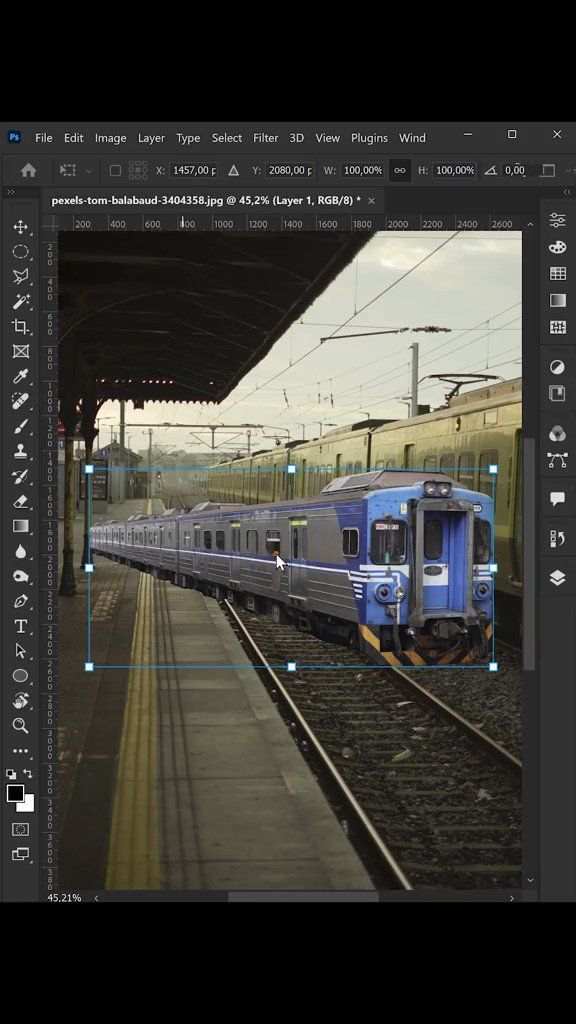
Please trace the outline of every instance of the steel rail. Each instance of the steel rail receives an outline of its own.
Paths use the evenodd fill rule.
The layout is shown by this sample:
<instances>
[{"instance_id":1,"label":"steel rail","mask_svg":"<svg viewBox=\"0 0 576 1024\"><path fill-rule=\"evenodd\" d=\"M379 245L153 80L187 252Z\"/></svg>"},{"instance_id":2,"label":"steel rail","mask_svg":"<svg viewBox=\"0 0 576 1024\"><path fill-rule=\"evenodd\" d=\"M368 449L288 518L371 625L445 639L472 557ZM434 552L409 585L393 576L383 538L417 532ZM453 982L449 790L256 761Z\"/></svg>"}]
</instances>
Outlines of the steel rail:
<instances>
[{"instance_id":1,"label":"steel rail","mask_svg":"<svg viewBox=\"0 0 576 1024\"><path fill-rule=\"evenodd\" d=\"M397 667L386 666L383 671L390 672L400 679L404 688L415 694L423 703L432 704L436 710L452 723L457 725L460 731L464 732L476 743L502 764L516 773L522 773L522 761L482 730L471 722Z\"/></svg>"},{"instance_id":2,"label":"steel rail","mask_svg":"<svg viewBox=\"0 0 576 1024\"><path fill-rule=\"evenodd\" d=\"M286 689L229 601L225 599L224 604L259 660L259 664L266 670L291 713L296 719L337 786L353 813L355 819L369 839L371 843L385 863L387 872L391 874L399 887L406 891L413 891L413 886L352 793L328 754L313 732Z\"/></svg>"}]
</instances>

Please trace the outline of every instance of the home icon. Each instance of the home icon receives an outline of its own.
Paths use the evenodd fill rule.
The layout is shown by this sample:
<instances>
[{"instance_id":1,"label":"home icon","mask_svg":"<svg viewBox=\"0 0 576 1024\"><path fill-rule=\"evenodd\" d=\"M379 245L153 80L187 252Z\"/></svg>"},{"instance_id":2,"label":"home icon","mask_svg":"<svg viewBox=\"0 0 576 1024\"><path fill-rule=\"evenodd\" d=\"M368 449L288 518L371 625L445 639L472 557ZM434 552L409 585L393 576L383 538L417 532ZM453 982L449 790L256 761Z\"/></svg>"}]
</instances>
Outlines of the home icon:
<instances>
[{"instance_id":1,"label":"home icon","mask_svg":"<svg viewBox=\"0 0 576 1024\"><path fill-rule=\"evenodd\" d=\"M34 178L37 172L35 167L28 162L21 170L22 177L27 178Z\"/></svg>"}]
</instances>

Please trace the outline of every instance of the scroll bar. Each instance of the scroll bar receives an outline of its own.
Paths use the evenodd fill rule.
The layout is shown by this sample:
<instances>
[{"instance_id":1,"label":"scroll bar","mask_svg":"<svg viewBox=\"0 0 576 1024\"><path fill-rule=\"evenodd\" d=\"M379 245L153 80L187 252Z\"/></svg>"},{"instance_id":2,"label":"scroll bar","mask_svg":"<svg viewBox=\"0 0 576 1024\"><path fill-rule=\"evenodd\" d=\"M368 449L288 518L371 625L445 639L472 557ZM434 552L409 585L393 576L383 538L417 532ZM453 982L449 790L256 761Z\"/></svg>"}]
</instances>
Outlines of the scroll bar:
<instances>
[{"instance_id":1,"label":"scroll bar","mask_svg":"<svg viewBox=\"0 0 576 1024\"><path fill-rule=\"evenodd\" d=\"M536 582L538 541L536 537L536 483L535 438L524 438L523 451L523 562L522 570L523 586L523 666L525 671L536 671Z\"/></svg>"}]
</instances>

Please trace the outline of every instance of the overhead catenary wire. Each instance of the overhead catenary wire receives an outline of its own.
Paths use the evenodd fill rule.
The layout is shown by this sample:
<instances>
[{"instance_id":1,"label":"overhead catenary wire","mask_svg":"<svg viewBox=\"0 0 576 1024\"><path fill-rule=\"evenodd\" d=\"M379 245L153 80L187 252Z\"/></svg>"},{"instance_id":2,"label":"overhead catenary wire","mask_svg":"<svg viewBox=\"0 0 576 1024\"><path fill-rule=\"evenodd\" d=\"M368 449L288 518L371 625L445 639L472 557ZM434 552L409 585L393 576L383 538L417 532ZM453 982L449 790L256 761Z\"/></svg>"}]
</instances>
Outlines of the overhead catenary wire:
<instances>
[{"instance_id":1,"label":"overhead catenary wire","mask_svg":"<svg viewBox=\"0 0 576 1024\"><path fill-rule=\"evenodd\" d=\"M389 367L385 373L376 378L372 378L368 381L363 381L333 395L334 400L342 395L346 395L365 387L374 386L376 381L380 380L384 377L389 380L394 380L402 376L403 371L411 365L411 359L401 364ZM486 317L471 328L467 328L454 338L450 338L439 346L435 346L434 353L434 361L439 350L444 349L447 345L456 343L470 333L485 329ZM492 315L490 319L492 322L523 303L519 301ZM517 317L498 328L494 329L495 334L501 330L510 329L510 325L516 322L521 317ZM300 410L300 414L307 409L313 408L319 402L309 401ZM350 369L325 380L335 380L342 376L349 376L351 371ZM389 357L385 355L365 363L363 367L373 364ZM421 362L421 366L430 365L431 360L426 358ZM460 348L465 348L469 344L482 339L473 338L470 342ZM283 410L275 421L284 415L287 410ZM390 378L390 370L397 371ZM407 355L410 350L410 346L405 351Z\"/></svg>"},{"instance_id":2,"label":"overhead catenary wire","mask_svg":"<svg viewBox=\"0 0 576 1024\"><path fill-rule=\"evenodd\" d=\"M390 376L389 372L371 381L366 381L351 387L334 395L335 399L357 391L360 387L368 389L375 386L384 378L388 381L399 379L406 368L410 366L410 361L394 368L397 372ZM435 347L433 356L423 359L420 364L421 368L431 365L438 361L438 352L449 344L456 342L471 333L480 330L485 330L486 317L474 327L468 329L457 337L450 339L439 346ZM521 302L517 302L508 307L491 317L491 336L494 337L501 329L493 326L493 321L521 304ZM393 398L395 390L377 398L364 397L363 402L369 401L373 404L381 401L388 397ZM483 339L474 337L463 345L459 346L455 351L447 354L452 356L470 345ZM507 328L511 324L522 318L516 317L502 325L502 329ZM332 415L344 415L354 411L360 411L360 407L341 414L337 413Z\"/></svg>"},{"instance_id":3,"label":"overhead catenary wire","mask_svg":"<svg viewBox=\"0 0 576 1024\"><path fill-rule=\"evenodd\" d=\"M446 238L434 249L419 260L410 268L357 310L352 313L340 326L297 359L251 391L239 398L229 406L221 412L223 416L238 404L244 401L289 370L300 363L329 340L336 336L338 330L342 330L348 324L358 315L368 308L408 277L451 241L461 233L457 231Z\"/></svg>"},{"instance_id":4,"label":"overhead catenary wire","mask_svg":"<svg viewBox=\"0 0 576 1024\"><path fill-rule=\"evenodd\" d=\"M400 401L399 397L389 393L385 395L375 397L370 400L372 405L378 405L385 401ZM487 369L493 370L517 361L513 356L511 358L492 365ZM501 356L515 351L517 358L521 357L521 351L517 346L513 346L496 355ZM350 416L362 410L358 408L346 410L339 414L331 414L338 416ZM420 388L420 391L425 391L438 386L438 382L432 382ZM483 358L471 364L469 368L482 367L485 358ZM311 421L307 426L319 421Z\"/></svg>"}]
</instances>

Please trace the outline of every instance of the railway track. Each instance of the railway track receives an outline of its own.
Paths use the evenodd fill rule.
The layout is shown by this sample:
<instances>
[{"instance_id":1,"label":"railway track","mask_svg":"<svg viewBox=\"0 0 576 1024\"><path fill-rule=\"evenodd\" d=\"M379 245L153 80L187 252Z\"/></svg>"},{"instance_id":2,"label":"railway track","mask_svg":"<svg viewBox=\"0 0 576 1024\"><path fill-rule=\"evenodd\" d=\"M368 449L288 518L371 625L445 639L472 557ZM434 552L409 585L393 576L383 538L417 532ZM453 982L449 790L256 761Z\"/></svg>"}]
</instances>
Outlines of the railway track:
<instances>
[{"instance_id":1,"label":"railway track","mask_svg":"<svg viewBox=\"0 0 576 1024\"><path fill-rule=\"evenodd\" d=\"M159 492L159 497L161 497L167 509L182 509L187 507L187 502L184 497L177 491L172 490L168 491Z\"/></svg>"},{"instance_id":2,"label":"railway track","mask_svg":"<svg viewBox=\"0 0 576 1024\"><path fill-rule=\"evenodd\" d=\"M377 885L408 889L439 889L518 888L521 878L521 762L516 756L401 670L380 668L350 648L323 641L290 625L279 625L227 602L223 604L251 659L264 676L302 750L327 786L333 807L373 873ZM288 672L285 665L295 659L298 671Z\"/></svg>"}]
</instances>

